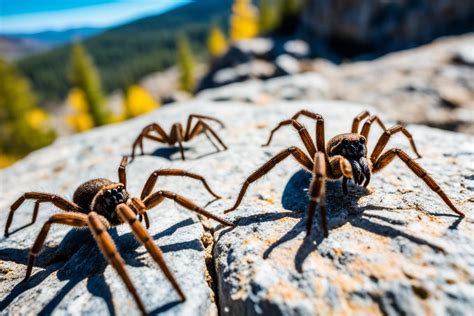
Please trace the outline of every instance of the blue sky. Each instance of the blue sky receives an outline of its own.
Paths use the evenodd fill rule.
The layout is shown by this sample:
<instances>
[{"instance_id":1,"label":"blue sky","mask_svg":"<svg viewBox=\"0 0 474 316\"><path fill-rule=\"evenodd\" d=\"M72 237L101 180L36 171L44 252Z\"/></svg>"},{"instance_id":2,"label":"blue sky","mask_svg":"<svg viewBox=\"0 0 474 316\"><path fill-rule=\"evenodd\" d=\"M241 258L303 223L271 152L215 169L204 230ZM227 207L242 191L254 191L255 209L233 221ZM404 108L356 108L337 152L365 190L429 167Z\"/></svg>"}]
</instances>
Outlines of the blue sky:
<instances>
[{"instance_id":1,"label":"blue sky","mask_svg":"<svg viewBox=\"0 0 474 316\"><path fill-rule=\"evenodd\" d=\"M189 0L0 0L0 33L36 32L46 30L61 30L71 28L88 26L97 27L106 27L126 22L141 17L155 14L166 11L175 7L191 1Z\"/></svg>"}]
</instances>

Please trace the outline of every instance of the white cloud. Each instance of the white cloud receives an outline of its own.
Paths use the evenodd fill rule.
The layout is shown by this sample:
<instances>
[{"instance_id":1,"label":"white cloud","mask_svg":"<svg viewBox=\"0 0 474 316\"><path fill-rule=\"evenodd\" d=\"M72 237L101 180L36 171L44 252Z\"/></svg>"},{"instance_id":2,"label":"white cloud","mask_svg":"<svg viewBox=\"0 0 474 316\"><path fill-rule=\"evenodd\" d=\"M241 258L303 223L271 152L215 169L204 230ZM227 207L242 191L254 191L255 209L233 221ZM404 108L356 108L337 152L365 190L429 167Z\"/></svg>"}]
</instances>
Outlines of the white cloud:
<instances>
[{"instance_id":1,"label":"white cloud","mask_svg":"<svg viewBox=\"0 0 474 316\"><path fill-rule=\"evenodd\" d=\"M53 12L42 12L12 16L5 16L0 19L0 32L5 33L30 32L35 32L45 30L59 30L71 28L88 26L95 27L105 27L126 22L141 17L155 14L180 5L189 2L189 0L181 0L177 1L169 0L154 1L150 0L124 0L120 2L101 5L97 5Z\"/></svg>"}]
</instances>

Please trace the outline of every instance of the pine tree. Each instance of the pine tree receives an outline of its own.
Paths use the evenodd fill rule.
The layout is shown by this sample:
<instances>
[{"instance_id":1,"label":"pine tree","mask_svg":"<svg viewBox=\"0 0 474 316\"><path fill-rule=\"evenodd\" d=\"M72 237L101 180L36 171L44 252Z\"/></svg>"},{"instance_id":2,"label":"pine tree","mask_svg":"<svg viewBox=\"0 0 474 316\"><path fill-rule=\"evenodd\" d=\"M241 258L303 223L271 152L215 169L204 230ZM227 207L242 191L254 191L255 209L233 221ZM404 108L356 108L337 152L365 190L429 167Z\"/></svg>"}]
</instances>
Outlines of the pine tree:
<instances>
[{"instance_id":1,"label":"pine tree","mask_svg":"<svg viewBox=\"0 0 474 316\"><path fill-rule=\"evenodd\" d=\"M178 37L177 41L178 65L180 72L179 82L181 89L191 93L194 91L195 85L194 69L195 63L191 50L190 46L189 41L186 36L183 34Z\"/></svg>"},{"instance_id":2,"label":"pine tree","mask_svg":"<svg viewBox=\"0 0 474 316\"><path fill-rule=\"evenodd\" d=\"M281 34L291 34L295 31L297 26L299 22L299 18L302 7L302 3L301 0L279 0L278 17L278 23L277 32Z\"/></svg>"},{"instance_id":3,"label":"pine tree","mask_svg":"<svg viewBox=\"0 0 474 316\"><path fill-rule=\"evenodd\" d=\"M216 26L216 24L212 26L208 36L207 42L208 50L210 54L213 58L217 57L223 54L227 49L227 40L224 34L217 24Z\"/></svg>"},{"instance_id":4,"label":"pine tree","mask_svg":"<svg viewBox=\"0 0 474 316\"><path fill-rule=\"evenodd\" d=\"M123 118L126 119L138 116L140 115L154 110L160 106L158 102L154 100L147 90L137 85L131 85L127 90L126 97L124 101L124 109Z\"/></svg>"},{"instance_id":5,"label":"pine tree","mask_svg":"<svg viewBox=\"0 0 474 316\"><path fill-rule=\"evenodd\" d=\"M255 37L258 33L258 13L256 8L252 4L250 0L235 0L232 9L232 14L230 20L230 37L232 41L236 41L249 38Z\"/></svg>"},{"instance_id":6,"label":"pine tree","mask_svg":"<svg viewBox=\"0 0 474 316\"><path fill-rule=\"evenodd\" d=\"M47 113L36 105L36 99L31 90L28 82L17 73L16 69L0 59L0 101L0 167L5 166L20 158L34 150L49 144L55 139L56 134L50 125Z\"/></svg>"},{"instance_id":7,"label":"pine tree","mask_svg":"<svg viewBox=\"0 0 474 316\"><path fill-rule=\"evenodd\" d=\"M84 94L88 110L93 122L94 126L100 126L108 123L110 114L106 106L105 99L103 95L99 74L91 58L80 43L76 42L73 46L72 53L71 82L74 88L82 90Z\"/></svg>"},{"instance_id":8,"label":"pine tree","mask_svg":"<svg viewBox=\"0 0 474 316\"><path fill-rule=\"evenodd\" d=\"M278 17L277 15L278 11L274 0L260 0L259 5L259 34L265 35L270 33L274 30L277 25L278 21Z\"/></svg>"}]
</instances>

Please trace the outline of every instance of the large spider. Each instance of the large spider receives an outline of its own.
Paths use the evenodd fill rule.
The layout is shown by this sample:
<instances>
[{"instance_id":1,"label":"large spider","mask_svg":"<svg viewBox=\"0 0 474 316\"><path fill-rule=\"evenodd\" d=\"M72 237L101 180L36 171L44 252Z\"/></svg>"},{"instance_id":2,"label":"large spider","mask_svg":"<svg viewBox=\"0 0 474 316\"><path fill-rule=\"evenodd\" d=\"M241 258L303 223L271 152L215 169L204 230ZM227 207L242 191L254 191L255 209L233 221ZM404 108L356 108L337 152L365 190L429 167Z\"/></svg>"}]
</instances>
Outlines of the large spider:
<instances>
[{"instance_id":1,"label":"large spider","mask_svg":"<svg viewBox=\"0 0 474 316\"><path fill-rule=\"evenodd\" d=\"M163 143L168 143L168 145L172 146L176 143L178 143L180 150L182 159L185 160L184 151L182 143L190 140L203 132L216 149L220 150L207 133L208 130L226 151L226 146L217 134L204 120L209 120L217 122L224 129L224 124L219 120L215 118L207 116L192 114L190 114L187 121L186 130L183 130L183 127L181 123L177 123L173 124L169 134L164 131L159 124L155 123L150 124L143 128L141 132L132 145L132 150L131 159L133 160L135 156L135 147L139 145L142 155L144 154L143 145L143 138L145 138ZM193 118L198 119L193 128L192 123ZM152 132L156 132L158 135L152 135Z\"/></svg>"},{"instance_id":2,"label":"large spider","mask_svg":"<svg viewBox=\"0 0 474 316\"><path fill-rule=\"evenodd\" d=\"M414 152L420 158L411 134L402 125L395 125L387 130L382 121L375 115L371 116L369 112L365 111L355 117L353 121L351 133L340 134L334 137L326 144L324 133L324 121L322 115L305 110L300 110L290 119L280 122L277 127L272 130L268 141L264 146L268 146L275 132L282 126L291 125L297 130L309 155L299 148L294 146L288 148L280 152L248 177L242 187L235 204L223 213L227 213L236 209L239 205L249 185L267 173L277 164L291 155L307 170L314 174L309 188L310 200L307 210L306 234L310 235L316 204L319 199L320 218L324 236L328 236L327 218L325 203L325 179L338 179L342 177L342 186L344 194L348 194L347 183L351 177L356 185L368 186L371 174L378 172L388 165L397 156L419 177L456 213L461 217L465 216L452 202L431 176L403 150L398 148L391 149L381 154L392 135L396 133L401 132L407 137ZM370 157L367 154L367 141L372 122L377 122L384 131L378 140ZM305 127L296 120L301 115L316 120L316 144L312 139ZM358 132L360 122L367 118L360 132Z\"/></svg>"},{"instance_id":3,"label":"large spider","mask_svg":"<svg viewBox=\"0 0 474 316\"><path fill-rule=\"evenodd\" d=\"M209 192L215 197L220 198L210 188L202 176L177 169L163 169L154 171L149 177L144 186L140 198L131 197L127 189L126 172L127 158L123 157L118 170L119 183L103 178L90 180L80 185L74 193L72 202L53 194L36 192L26 192L12 204L5 228L5 236L9 235L8 231L13 219L14 213L26 199L36 200L33 213L32 224L36 220L40 203L49 202L67 213L52 215L43 226L29 253L28 264L24 281L28 280L32 272L33 264L43 245L51 226L55 224L62 224L77 227L88 227L92 233L103 254L116 270L128 289L142 313L146 313L145 308L137 292L128 275L124 262L107 230L112 226L128 223L137 239L142 243L168 279L183 301L185 297L173 274L166 264L162 252L139 221L144 215L147 228L149 224L146 212L159 204L165 199L171 199L184 207L197 213L213 219L226 226L234 226L234 224L203 209L184 197L172 192L160 190L155 193L151 193L159 176L184 176L200 180Z\"/></svg>"}]
</instances>

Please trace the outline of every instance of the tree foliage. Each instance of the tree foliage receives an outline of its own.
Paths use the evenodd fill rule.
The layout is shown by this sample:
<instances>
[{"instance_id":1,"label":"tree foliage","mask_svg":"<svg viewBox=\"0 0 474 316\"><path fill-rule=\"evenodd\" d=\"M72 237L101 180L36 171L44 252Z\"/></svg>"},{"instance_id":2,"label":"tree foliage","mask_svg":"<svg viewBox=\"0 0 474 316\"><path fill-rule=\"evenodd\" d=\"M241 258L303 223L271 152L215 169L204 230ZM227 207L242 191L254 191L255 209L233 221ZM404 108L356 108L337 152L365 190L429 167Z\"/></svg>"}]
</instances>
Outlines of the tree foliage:
<instances>
[{"instance_id":1,"label":"tree foliage","mask_svg":"<svg viewBox=\"0 0 474 316\"><path fill-rule=\"evenodd\" d=\"M274 31L278 24L279 8L275 0L259 0L259 32L262 36L270 33Z\"/></svg>"},{"instance_id":2,"label":"tree foliage","mask_svg":"<svg viewBox=\"0 0 474 316\"><path fill-rule=\"evenodd\" d=\"M4 166L36 149L50 144L56 137L55 131L51 128L47 113L36 105L36 98L32 93L28 81L21 77L13 66L9 65L4 61L0 59L0 152L0 167Z\"/></svg>"},{"instance_id":3,"label":"tree foliage","mask_svg":"<svg viewBox=\"0 0 474 316\"><path fill-rule=\"evenodd\" d=\"M66 121L73 130L77 132L81 132L85 131L94 127L94 122L92 117L89 113L88 108L86 97L83 91L79 88L75 88L70 91L67 99L67 103L71 108L71 114L66 117Z\"/></svg>"},{"instance_id":4,"label":"tree foliage","mask_svg":"<svg viewBox=\"0 0 474 316\"><path fill-rule=\"evenodd\" d=\"M294 33L296 29L299 22L299 19L302 7L302 0L279 0L279 4L277 12L278 12L276 32L283 35L292 34Z\"/></svg>"},{"instance_id":5,"label":"tree foliage","mask_svg":"<svg viewBox=\"0 0 474 316\"><path fill-rule=\"evenodd\" d=\"M180 89L192 93L195 87L195 82L194 71L195 63L190 46L188 38L182 33L177 40L177 54L178 58L177 62L180 73L179 79Z\"/></svg>"},{"instance_id":6,"label":"tree foliage","mask_svg":"<svg viewBox=\"0 0 474 316\"><path fill-rule=\"evenodd\" d=\"M138 116L145 113L150 112L156 109L160 106L159 102L155 101L152 97L147 90L137 85L131 85L127 90L126 96L124 102L123 109L124 109L122 117L126 119Z\"/></svg>"},{"instance_id":7,"label":"tree foliage","mask_svg":"<svg viewBox=\"0 0 474 316\"><path fill-rule=\"evenodd\" d=\"M213 58L217 57L221 55L227 50L228 46L226 36L217 24L214 24L211 28L208 36L207 43L209 53Z\"/></svg>"},{"instance_id":8,"label":"tree foliage","mask_svg":"<svg viewBox=\"0 0 474 316\"><path fill-rule=\"evenodd\" d=\"M252 4L250 0L235 0L232 9L232 14L230 18L230 37L232 41L237 41L254 37L258 34L258 13L256 7Z\"/></svg>"},{"instance_id":9,"label":"tree foliage","mask_svg":"<svg viewBox=\"0 0 474 316\"><path fill-rule=\"evenodd\" d=\"M82 91L85 101L87 107L87 111L92 119L94 126L99 126L107 124L110 116L110 114L106 106L105 98L103 94L98 72L92 60L78 41L73 45L71 61L71 72L70 76L73 87Z\"/></svg>"},{"instance_id":10,"label":"tree foliage","mask_svg":"<svg viewBox=\"0 0 474 316\"><path fill-rule=\"evenodd\" d=\"M209 29L209 21L220 21L225 30L227 29L226 18L230 13L231 0L200 0L191 2L162 14L155 16L146 17L112 29L83 41L83 45L97 65L102 79L103 89L107 93L126 87L138 81L148 74L168 68L174 65L176 61L176 38L179 32L185 32L189 37L195 57L205 60L207 56L206 40ZM68 72L67 65L70 57L71 45L67 45L47 52L31 56L17 62L20 71L32 82L35 91L43 101L60 101L66 98L71 88L68 81Z\"/></svg>"}]
</instances>

